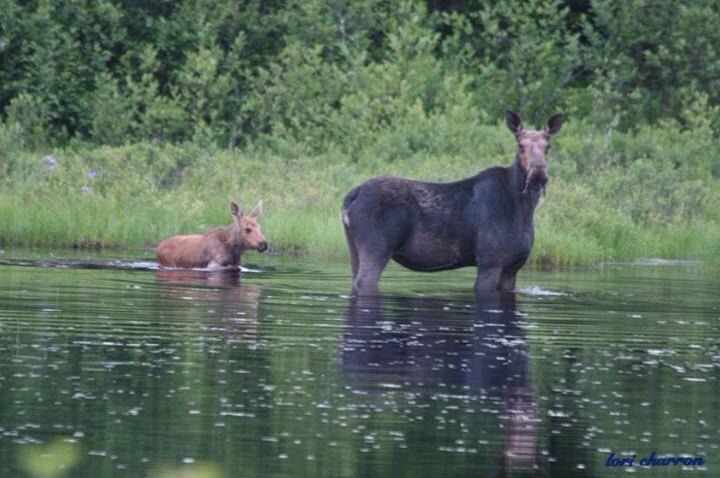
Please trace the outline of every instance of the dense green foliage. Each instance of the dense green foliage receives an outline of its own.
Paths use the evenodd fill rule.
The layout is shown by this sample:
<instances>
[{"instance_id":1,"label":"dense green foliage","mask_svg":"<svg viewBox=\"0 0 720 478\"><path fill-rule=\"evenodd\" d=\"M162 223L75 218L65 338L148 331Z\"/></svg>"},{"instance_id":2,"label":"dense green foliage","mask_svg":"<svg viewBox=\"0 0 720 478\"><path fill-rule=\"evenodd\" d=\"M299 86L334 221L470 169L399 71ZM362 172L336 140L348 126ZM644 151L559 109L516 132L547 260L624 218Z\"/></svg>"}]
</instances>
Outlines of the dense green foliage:
<instances>
[{"instance_id":1,"label":"dense green foliage","mask_svg":"<svg viewBox=\"0 0 720 478\"><path fill-rule=\"evenodd\" d=\"M6 128L20 128L19 139L31 146L79 138L98 144L117 145L140 140L178 141L209 140L221 146L249 144L265 136L303 143L317 152L342 143L350 151L356 142L365 141L379 129L399 127L408 115L463 111L467 116L493 121L509 106L536 122L557 109L588 120L597 128L627 127L670 117L684 127L694 126L700 115L717 121L720 84L720 3L713 1L596 0L582 1L536 0L424 2L382 2L378 0L252 0L124 2L74 0L65 2L7 0L0 5L0 105Z\"/></svg>"},{"instance_id":2,"label":"dense green foliage","mask_svg":"<svg viewBox=\"0 0 720 478\"><path fill-rule=\"evenodd\" d=\"M168 234L197 230L227 221L227 200L239 197L247 208L260 196L266 201L265 230L278 250L342 257L345 248L337 212L343 193L363 179L381 173L433 180L455 180L494 164L507 164L513 159L513 138L500 126L505 108L515 109L533 126L559 110L568 115L550 162L552 181L546 202L537 214L539 232L535 260L570 263L643 255L720 257L716 241L720 220L710 205L719 199L720 39L720 3L707 1L675 2L600 0L586 2L547 0L488 2L457 0L449 2L314 1L64 2L0 2L0 243L29 245L136 246L153 244Z\"/></svg>"}]
</instances>

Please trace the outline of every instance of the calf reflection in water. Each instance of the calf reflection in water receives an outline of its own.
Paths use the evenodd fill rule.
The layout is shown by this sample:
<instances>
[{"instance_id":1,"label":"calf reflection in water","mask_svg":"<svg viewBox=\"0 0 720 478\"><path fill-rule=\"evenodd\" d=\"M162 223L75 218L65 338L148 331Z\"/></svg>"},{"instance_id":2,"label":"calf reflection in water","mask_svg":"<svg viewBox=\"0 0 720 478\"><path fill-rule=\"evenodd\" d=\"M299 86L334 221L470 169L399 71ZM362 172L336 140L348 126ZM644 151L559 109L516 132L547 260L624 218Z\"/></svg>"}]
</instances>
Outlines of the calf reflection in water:
<instances>
[{"instance_id":1,"label":"calf reflection in water","mask_svg":"<svg viewBox=\"0 0 720 478\"><path fill-rule=\"evenodd\" d=\"M262 288L256 285L241 284L241 273L232 271L207 271L172 269L161 270L156 271L156 277L162 308L169 318L200 325L204 331L208 331L229 343L242 343L253 349L257 344L257 330L258 312Z\"/></svg>"},{"instance_id":2,"label":"calf reflection in water","mask_svg":"<svg viewBox=\"0 0 720 478\"><path fill-rule=\"evenodd\" d=\"M477 440L477 433L501 435L492 443L502 448L496 472L501 476L508 471L530 471L537 468L537 403L531 388L528 349L522 318L517 312L514 292L485 293L474 302L451 302L437 299L384 297L350 297L346 316L341 353L342 370L345 378L357 392L372 394L383 394L393 390L413 394L419 400L435 400L441 395L472 404L471 408L492 409L491 415L500 419L499 430L469 429L470 435ZM478 421L484 417L474 415Z\"/></svg>"}]
</instances>

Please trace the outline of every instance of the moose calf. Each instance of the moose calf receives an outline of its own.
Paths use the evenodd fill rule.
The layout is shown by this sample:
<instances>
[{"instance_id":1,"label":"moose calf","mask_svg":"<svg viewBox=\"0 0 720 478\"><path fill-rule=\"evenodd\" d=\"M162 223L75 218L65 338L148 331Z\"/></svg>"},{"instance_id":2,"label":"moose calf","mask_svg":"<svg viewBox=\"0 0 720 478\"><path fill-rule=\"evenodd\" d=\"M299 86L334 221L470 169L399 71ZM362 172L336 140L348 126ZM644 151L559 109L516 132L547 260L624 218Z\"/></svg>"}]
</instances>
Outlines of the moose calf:
<instances>
[{"instance_id":1,"label":"moose calf","mask_svg":"<svg viewBox=\"0 0 720 478\"><path fill-rule=\"evenodd\" d=\"M242 213L235 202L230 202L230 210L233 221L229 227L216 227L203 234L177 235L162 241L156 249L157 258L160 265L166 267L193 268L201 268L239 270L241 256L246 249L253 249L263 253L269 246L261 232L256 219L262 208L262 201L259 202L248 215Z\"/></svg>"}]
</instances>

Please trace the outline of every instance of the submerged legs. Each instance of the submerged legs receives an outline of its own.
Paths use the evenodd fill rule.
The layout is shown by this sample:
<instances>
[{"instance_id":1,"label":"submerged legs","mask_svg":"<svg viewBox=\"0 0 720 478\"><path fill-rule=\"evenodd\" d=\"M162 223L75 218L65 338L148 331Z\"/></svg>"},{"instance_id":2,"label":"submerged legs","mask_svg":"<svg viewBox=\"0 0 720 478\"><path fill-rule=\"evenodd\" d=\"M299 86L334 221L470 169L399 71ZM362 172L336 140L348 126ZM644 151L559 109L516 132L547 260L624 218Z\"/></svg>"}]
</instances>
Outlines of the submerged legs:
<instances>
[{"instance_id":1,"label":"submerged legs","mask_svg":"<svg viewBox=\"0 0 720 478\"><path fill-rule=\"evenodd\" d=\"M358 273L359 265L359 260L357 247L356 247L352 238L351 237L347 227L345 227L345 232L348 245L352 277L353 284Z\"/></svg>"},{"instance_id":2,"label":"submerged legs","mask_svg":"<svg viewBox=\"0 0 720 478\"><path fill-rule=\"evenodd\" d=\"M507 273L503 273L500 279L499 288L502 291L506 291L511 292L515 290L516 280L516 271L511 274Z\"/></svg>"},{"instance_id":3,"label":"submerged legs","mask_svg":"<svg viewBox=\"0 0 720 478\"><path fill-rule=\"evenodd\" d=\"M370 252L361 250L358 255L358 267L357 274L354 274L353 283L353 292L361 294L374 294L378 292L378 282L383 271L390 259L390 254L383 252L374 251Z\"/></svg>"},{"instance_id":4,"label":"submerged legs","mask_svg":"<svg viewBox=\"0 0 720 478\"><path fill-rule=\"evenodd\" d=\"M479 267L478 268L475 286L475 292L480 293L490 291L495 291L499 289L502 270L502 268L498 266L492 267Z\"/></svg>"}]
</instances>

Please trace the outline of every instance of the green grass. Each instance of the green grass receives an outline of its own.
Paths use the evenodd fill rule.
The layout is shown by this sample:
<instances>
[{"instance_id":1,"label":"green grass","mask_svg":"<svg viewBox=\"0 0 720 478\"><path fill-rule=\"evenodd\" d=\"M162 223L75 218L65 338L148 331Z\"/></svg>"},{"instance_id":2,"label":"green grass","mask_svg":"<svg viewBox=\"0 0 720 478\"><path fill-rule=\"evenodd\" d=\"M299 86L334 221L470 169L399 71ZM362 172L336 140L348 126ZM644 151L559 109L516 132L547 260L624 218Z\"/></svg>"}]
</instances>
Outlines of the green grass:
<instances>
[{"instance_id":1,"label":"green grass","mask_svg":"<svg viewBox=\"0 0 720 478\"><path fill-rule=\"evenodd\" d=\"M84 145L51 151L58 163L56 171L47 171L42 158L48 151L13 151L4 155L9 164L0 180L0 244L36 247L131 248L151 246L173 234L203 231L211 227L229 223L228 201L236 199L247 212L260 198L265 204L260 223L275 252L326 258L346 258L346 246L339 215L342 198L349 189L371 176L387 174L442 182L465 177L494 164L510 164L514 151L513 138L502 128L487 127L468 144L448 146L449 152L432 148L420 149L401 159L378 158L377 149L383 138L351 155L334 152L311 156L303 154L303 145L275 145L237 150L206 149L194 144L162 146L144 143L113 148ZM532 257L533 262L560 265L582 264L639 257L696 258L715 262L720 260L720 219L713 205L720 203L719 180L710 173L717 141L706 133L646 129L633 134L617 135L608 144L597 134L578 127L562 132L548 161L552 179L536 213L536 241ZM93 168L101 174L93 181L85 176ZM698 149L697 141L713 147Z\"/></svg>"}]
</instances>

